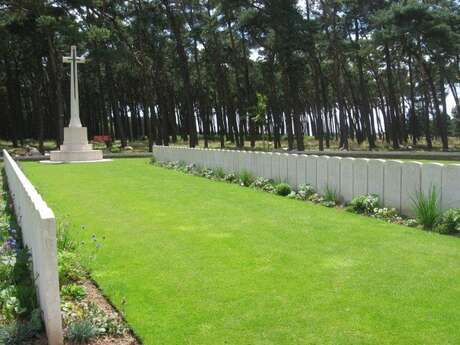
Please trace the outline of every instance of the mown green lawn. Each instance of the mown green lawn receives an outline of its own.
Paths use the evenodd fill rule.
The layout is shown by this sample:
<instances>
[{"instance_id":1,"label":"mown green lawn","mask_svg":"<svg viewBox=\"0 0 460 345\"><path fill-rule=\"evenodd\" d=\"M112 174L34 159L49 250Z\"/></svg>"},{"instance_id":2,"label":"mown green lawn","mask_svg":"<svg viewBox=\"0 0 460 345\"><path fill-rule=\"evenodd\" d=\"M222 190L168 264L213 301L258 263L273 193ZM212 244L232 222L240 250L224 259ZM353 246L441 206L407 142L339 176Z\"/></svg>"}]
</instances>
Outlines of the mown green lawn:
<instances>
[{"instance_id":1,"label":"mown green lawn","mask_svg":"<svg viewBox=\"0 0 460 345\"><path fill-rule=\"evenodd\" d=\"M116 306L124 311L129 324L147 345L168 344L244 345L347 344L460 344L460 239L394 225L337 210L286 199L261 192L151 166L145 159L86 165L41 165L37 163L23 163L24 169L60 219L67 218L72 224L72 235L86 243L83 250L86 256L95 251L91 238L93 233L102 244L93 263L93 277Z\"/></svg>"}]
</instances>

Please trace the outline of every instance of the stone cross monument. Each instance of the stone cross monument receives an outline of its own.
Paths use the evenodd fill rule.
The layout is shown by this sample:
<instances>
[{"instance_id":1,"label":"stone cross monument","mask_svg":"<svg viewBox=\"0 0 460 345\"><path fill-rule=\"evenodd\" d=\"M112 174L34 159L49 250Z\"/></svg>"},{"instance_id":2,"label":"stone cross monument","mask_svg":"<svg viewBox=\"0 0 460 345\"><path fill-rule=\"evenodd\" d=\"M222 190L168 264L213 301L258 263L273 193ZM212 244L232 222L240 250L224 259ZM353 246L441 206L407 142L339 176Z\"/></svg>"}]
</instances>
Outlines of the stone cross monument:
<instances>
[{"instance_id":1,"label":"stone cross monument","mask_svg":"<svg viewBox=\"0 0 460 345\"><path fill-rule=\"evenodd\" d=\"M61 146L60 151L52 151L50 157L51 161L68 162L74 162L97 161L103 159L102 151L98 150L93 150L91 144L88 144L87 132L87 128L82 126L80 119L79 112L78 72L77 66L81 63L85 63L85 59L77 56L76 46L71 46L71 55L68 57L63 57L63 62L71 64L71 85L70 92L71 114L70 122L68 127L64 128L64 144Z\"/></svg>"}]
</instances>

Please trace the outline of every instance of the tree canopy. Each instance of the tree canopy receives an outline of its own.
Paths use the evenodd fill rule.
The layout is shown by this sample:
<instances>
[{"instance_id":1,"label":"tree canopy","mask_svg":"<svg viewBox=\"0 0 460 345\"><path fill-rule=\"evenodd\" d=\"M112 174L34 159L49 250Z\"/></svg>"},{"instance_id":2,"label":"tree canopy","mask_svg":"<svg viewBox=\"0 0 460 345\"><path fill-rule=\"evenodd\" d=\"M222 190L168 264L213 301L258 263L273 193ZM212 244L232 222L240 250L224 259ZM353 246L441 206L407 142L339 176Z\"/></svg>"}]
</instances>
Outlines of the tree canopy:
<instances>
[{"instance_id":1,"label":"tree canopy","mask_svg":"<svg viewBox=\"0 0 460 345\"><path fill-rule=\"evenodd\" d=\"M203 140L206 147L210 139L217 138L223 147L227 141L241 148L247 140L253 147L258 139L271 140L276 148L280 147L282 137L287 136L289 149L304 150L305 135L316 137L320 150L329 147L331 139L337 139L342 149L348 149L350 140L365 143L373 150L377 140L386 141L396 149L408 142L414 144L423 139L431 150L433 138L438 137L445 151L449 148L449 135L459 135L460 21L460 3L455 0L371 0L165 0L107 1L103 0L3 0L0 4L0 135L18 145L26 138L37 138L43 151L43 139L54 139L58 144L62 142L62 130L69 117L69 74L61 59L73 44L77 45L79 52L87 54L88 63L80 69L80 104L82 121L92 136L105 134L121 140L123 147L131 140L148 138L150 143L167 145L181 137L193 147ZM456 109L448 109L447 95L451 93L455 101Z\"/></svg>"}]
</instances>

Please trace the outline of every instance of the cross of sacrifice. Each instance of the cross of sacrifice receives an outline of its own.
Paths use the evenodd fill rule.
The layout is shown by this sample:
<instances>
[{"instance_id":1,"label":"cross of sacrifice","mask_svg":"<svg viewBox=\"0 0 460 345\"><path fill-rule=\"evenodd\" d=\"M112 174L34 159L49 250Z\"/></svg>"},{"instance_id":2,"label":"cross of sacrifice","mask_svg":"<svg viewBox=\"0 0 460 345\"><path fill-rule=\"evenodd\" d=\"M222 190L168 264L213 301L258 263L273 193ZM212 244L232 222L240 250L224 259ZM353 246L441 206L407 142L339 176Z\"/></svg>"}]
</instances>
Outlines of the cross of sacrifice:
<instances>
[{"instance_id":1,"label":"cross of sacrifice","mask_svg":"<svg viewBox=\"0 0 460 345\"><path fill-rule=\"evenodd\" d=\"M71 108L71 117L69 127L82 127L79 114L79 104L78 81L78 75L77 64L86 62L85 57L78 57L77 54L76 46L71 46L71 56L63 57L63 63L71 63L71 88L70 92Z\"/></svg>"}]
</instances>

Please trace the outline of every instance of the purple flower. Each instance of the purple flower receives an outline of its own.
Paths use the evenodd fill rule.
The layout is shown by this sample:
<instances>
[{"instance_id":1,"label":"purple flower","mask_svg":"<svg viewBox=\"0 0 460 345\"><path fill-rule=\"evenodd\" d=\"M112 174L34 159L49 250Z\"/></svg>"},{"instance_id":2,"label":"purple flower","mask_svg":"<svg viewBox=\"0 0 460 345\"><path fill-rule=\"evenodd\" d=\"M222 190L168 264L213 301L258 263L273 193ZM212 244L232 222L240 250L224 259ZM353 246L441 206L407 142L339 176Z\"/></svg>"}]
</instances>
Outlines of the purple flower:
<instances>
[{"instance_id":1,"label":"purple flower","mask_svg":"<svg viewBox=\"0 0 460 345\"><path fill-rule=\"evenodd\" d=\"M15 239L10 237L5 242L2 247L2 251L12 250L16 248L16 241Z\"/></svg>"}]
</instances>

